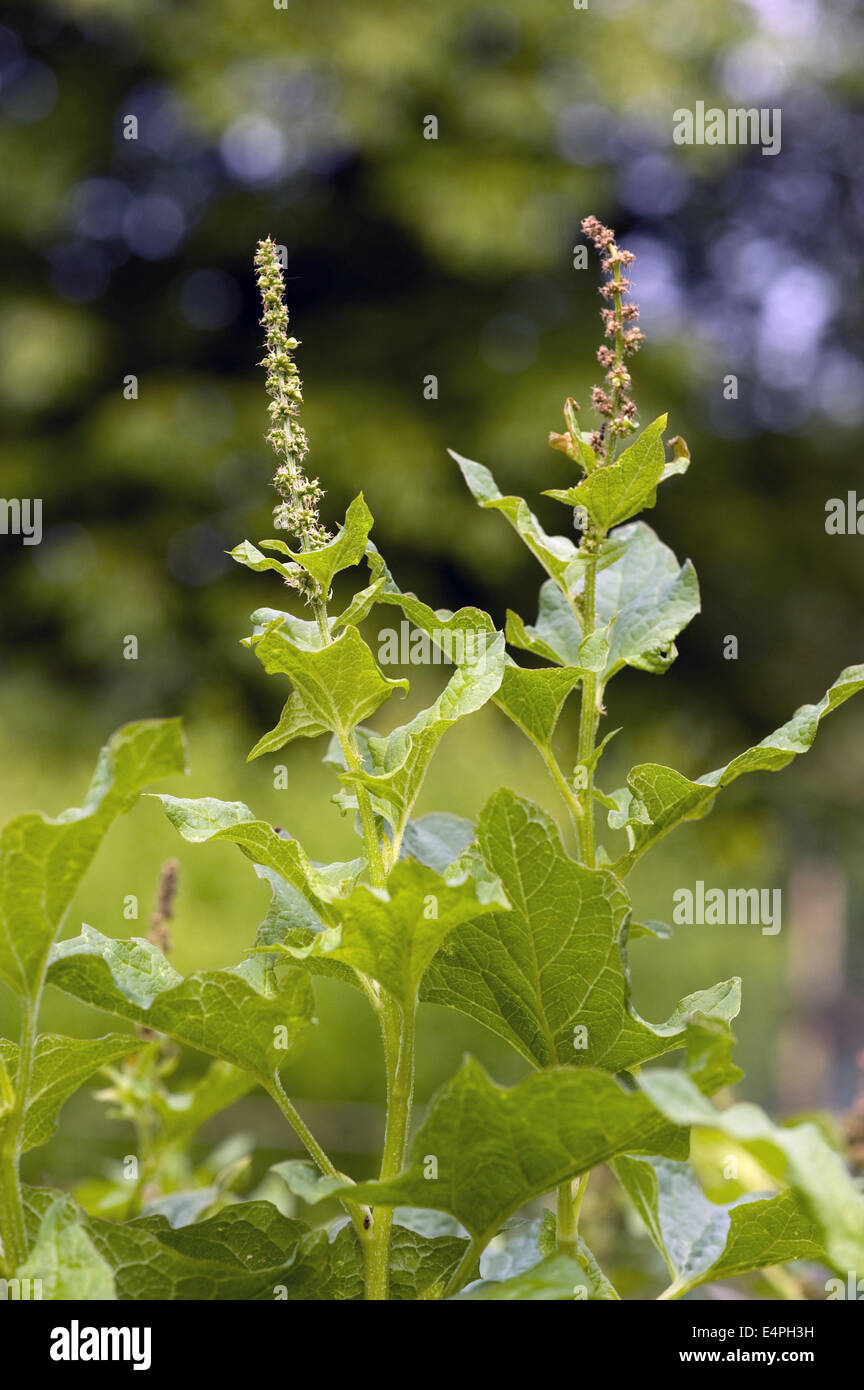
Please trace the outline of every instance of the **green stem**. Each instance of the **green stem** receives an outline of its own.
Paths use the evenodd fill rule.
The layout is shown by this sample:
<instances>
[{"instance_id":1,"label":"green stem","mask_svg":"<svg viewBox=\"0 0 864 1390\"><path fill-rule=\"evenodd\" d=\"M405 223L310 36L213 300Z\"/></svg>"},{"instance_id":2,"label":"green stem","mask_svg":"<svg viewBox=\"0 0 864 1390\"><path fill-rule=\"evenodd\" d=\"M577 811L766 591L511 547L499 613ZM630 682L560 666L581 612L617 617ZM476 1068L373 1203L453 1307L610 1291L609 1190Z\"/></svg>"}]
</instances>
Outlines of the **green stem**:
<instances>
[{"instance_id":1,"label":"green stem","mask_svg":"<svg viewBox=\"0 0 864 1390\"><path fill-rule=\"evenodd\" d=\"M477 1263L490 1239L492 1233L488 1232L472 1239L463 1257L444 1291L443 1298L447 1299L458 1293L469 1280Z\"/></svg>"},{"instance_id":2,"label":"green stem","mask_svg":"<svg viewBox=\"0 0 864 1390\"><path fill-rule=\"evenodd\" d=\"M581 861L590 868L595 867L594 785L594 755L599 717L599 706L602 689L597 673L589 672L583 677L582 684L577 750L578 763L585 768L586 779L581 807L581 816L576 826ZM563 1251L573 1254L578 1237L578 1214L588 1175L579 1181L575 1197L570 1180L558 1187L558 1245ZM595 547L600 538L591 530L586 539L593 549L588 555L582 601L582 635L584 640L593 634L596 624L596 591L597 557Z\"/></svg>"},{"instance_id":3,"label":"green stem","mask_svg":"<svg viewBox=\"0 0 864 1390\"><path fill-rule=\"evenodd\" d=\"M366 789L357 784L356 789L364 843L370 876L373 886L380 888L386 887L386 871L371 797ZM332 640L327 613L326 599L319 593L311 602L324 646L329 645ZM345 738L339 738L347 768L354 772L362 771L363 767L355 736L353 732Z\"/></svg>"},{"instance_id":4,"label":"green stem","mask_svg":"<svg viewBox=\"0 0 864 1390\"><path fill-rule=\"evenodd\" d=\"M579 834L580 859L589 867L595 867L594 816L594 776L593 759L599 715L599 697L601 690L597 673L590 672L583 676L577 750L577 761L585 767L586 777ZM594 633L596 622L595 613L596 591L597 555L593 553L588 556L582 602L582 632L584 640Z\"/></svg>"},{"instance_id":5,"label":"green stem","mask_svg":"<svg viewBox=\"0 0 864 1390\"><path fill-rule=\"evenodd\" d=\"M346 1182L345 1175L339 1172L299 1114L287 1094L278 1073L274 1073L273 1084L267 1088L269 1093L300 1139L310 1156L324 1175ZM363 1240L367 1239L365 1209L346 1198L340 1198L341 1204L351 1219L359 1237Z\"/></svg>"},{"instance_id":6,"label":"green stem","mask_svg":"<svg viewBox=\"0 0 864 1390\"><path fill-rule=\"evenodd\" d=\"M374 811L369 791L358 783L355 784L364 844L371 882L374 887L382 889L386 887L386 870ZM363 766L353 733L347 738L340 741L346 765L352 772L363 772Z\"/></svg>"},{"instance_id":7,"label":"green stem","mask_svg":"<svg viewBox=\"0 0 864 1390\"><path fill-rule=\"evenodd\" d=\"M559 1185L557 1193L557 1241L559 1252L576 1257L579 1240L578 1229L578 1220L582 1202L589 1175L586 1174L574 1181L570 1179Z\"/></svg>"},{"instance_id":8,"label":"green stem","mask_svg":"<svg viewBox=\"0 0 864 1390\"><path fill-rule=\"evenodd\" d=\"M27 1243L20 1183L20 1159L23 1146L24 1126L32 1075L41 982L36 995L22 1002L19 1055L12 1107L2 1127L2 1140L0 1144L0 1237L2 1244L5 1277L11 1278L27 1258Z\"/></svg>"},{"instance_id":9,"label":"green stem","mask_svg":"<svg viewBox=\"0 0 864 1390\"><path fill-rule=\"evenodd\" d=\"M581 825L584 812L580 801L567 781L552 751L548 747L539 749L545 765L566 804L578 837L581 832Z\"/></svg>"},{"instance_id":10,"label":"green stem","mask_svg":"<svg viewBox=\"0 0 864 1390\"><path fill-rule=\"evenodd\" d=\"M379 1181L386 1182L398 1176L405 1164L413 1098L415 1062L415 1025L416 1003L412 1001L407 1007L401 1009L391 997L382 999L381 1018L387 1076L387 1113L384 1143ZM389 1297L390 1244L393 1218L392 1208L379 1207L373 1211L372 1226L366 1252L366 1299L370 1301L386 1301Z\"/></svg>"},{"instance_id":11,"label":"green stem","mask_svg":"<svg viewBox=\"0 0 864 1390\"><path fill-rule=\"evenodd\" d=\"M605 1301L621 1301L620 1295L605 1274L595 1256L582 1237L578 1237L576 1257L593 1282L593 1288L594 1296Z\"/></svg>"}]
</instances>

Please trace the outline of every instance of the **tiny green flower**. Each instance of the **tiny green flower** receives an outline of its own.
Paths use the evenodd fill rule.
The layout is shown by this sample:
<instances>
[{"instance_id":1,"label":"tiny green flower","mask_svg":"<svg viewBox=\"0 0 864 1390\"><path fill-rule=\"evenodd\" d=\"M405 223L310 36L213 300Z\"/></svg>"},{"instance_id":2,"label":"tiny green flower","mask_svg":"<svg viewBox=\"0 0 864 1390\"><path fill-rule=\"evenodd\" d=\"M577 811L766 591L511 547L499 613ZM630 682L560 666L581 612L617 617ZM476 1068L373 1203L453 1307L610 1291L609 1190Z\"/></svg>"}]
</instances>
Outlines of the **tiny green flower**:
<instances>
[{"instance_id":1,"label":"tiny green flower","mask_svg":"<svg viewBox=\"0 0 864 1390\"><path fill-rule=\"evenodd\" d=\"M280 499L274 510L274 525L299 541L303 551L313 550L325 545L331 537L320 521L319 510L323 492L317 478L311 479L306 475L304 464L309 445L300 418L302 387L293 354L299 343L288 332L288 312L284 299L283 275L275 243L269 237L258 242L255 264L263 308L261 322L265 330L266 352L261 364L266 368L266 387L270 400L268 410L271 424L266 436L278 459L273 483ZM318 595L318 587L313 578L301 570L288 580L311 600Z\"/></svg>"}]
</instances>

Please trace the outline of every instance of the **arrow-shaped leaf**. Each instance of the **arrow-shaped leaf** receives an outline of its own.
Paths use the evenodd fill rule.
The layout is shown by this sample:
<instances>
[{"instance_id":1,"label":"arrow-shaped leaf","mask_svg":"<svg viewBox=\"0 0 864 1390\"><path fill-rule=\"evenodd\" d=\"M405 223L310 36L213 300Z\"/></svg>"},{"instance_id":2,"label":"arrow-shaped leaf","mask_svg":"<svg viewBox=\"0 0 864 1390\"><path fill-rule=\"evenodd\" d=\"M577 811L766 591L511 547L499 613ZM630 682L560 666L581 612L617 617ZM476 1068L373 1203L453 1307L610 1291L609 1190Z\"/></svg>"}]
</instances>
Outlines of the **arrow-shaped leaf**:
<instances>
[{"instance_id":1,"label":"arrow-shaped leaf","mask_svg":"<svg viewBox=\"0 0 864 1390\"><path fill-rule=\"evenodd\" d=\"M263 1085L272 1089L274 1074L285 1060L285 1050L310 1021L313 1005L310 983L303 971L290 971L269 994L259 984L255 964L181 977L158 949L143 939L114 940L85 925L80 936L60 943L53 950L48 973L49 982L93 1006L162 1032L178 1041L229 1062L251 1073Z\"/></svg>"},{"instance_id":2,"label":"arrow-shaped leaf","mask_svg":"<svg viewBox=\"0 0 864 1390\"><path fill-rule=\"evenodd\" d=\"M365 1182L350 1188L352 1200L376 1205L429 1207L451 1213L472 1233L479 1246L488 1242L505 1220L531 1199L621 1153L661 1153L673 1157L687 1156L687 1133L663 1123L645 1095L626 1091L612 1076L588 1069L554 1068L531 1075L509 1089L496 1086L476 1061L468 1057L459 1072L439 1090L416 1137L408 1170L390 1182Z\"/></svg>"},{"instance_id":3,"label":"arrow-shaped leaf","mask_svg":"<svg viewBox=\"0 0 864 1390\"><path fill-rule=\"evenodd\" d=\"M55 821L38 814L20 815L7 824L0 835L0 977L21 995L31 995L38 985L50 947L61 927L66 911L107 830L116 817L129 810L147 784L186 770L180 721L144 721L119 729L102 749L83 807L65 811Z\"/></svg>"},{"instance_id":4,"label":"arrow-shaped leaf","mask_svg":"<svg viewBox=\"0 0 864 1390\"><path fill-rule=\"evenodd\" d=\"M613 865L616 875L622 878L649 847L682 822L702 817L710 810L716 793L745 773L779 770L812 746L822 719L864 687L864 664L846 668L818 703L801 706L788 722L721 768L705 775L694 782L672 769L656 764L637 765L628 776L628 789L619 796L622 810L610 813L609 822L615 828L628 825L632 838L632 848Z\"/></svg>"},{"instance_id":5,"label":"arrow-shaped leaf","mask_svg":"<svg viewBox=\"0 0 864 1390\"><path fill-rule=\"evenodd\" d=\"M25 1120L23 1151L47 1142L53 1133L59 1112L66 1100L99 1069L141 1048L141 1041L129 1035L114 1034L94 1039L79 1039L50 1034L41 1034L36 1041ZM17 1084L20 1048L13 1043L0 1038L0 1058L5 1062L13 1087Z\"/></svg>"},{"instance_id":6,"label":"arrow-shaped leaf","mask_svg":"<svg viewBox=\"0 0 864 1390\"><path fill-rule=\"evenodd\" d=\"M824 1259L814 1224L797 1193L789 1189L776 1194L749 1196L728 1205L719 1205L707 1199L690 1165L662 1158L621 1156L611 1166L645 1222L649 1235L664 1259L673 1281L665 1297L676 1297L699 1285L795 1259Z\"/></svg>"},{"instance_id":7,"label":"arrow-shaped leaf","mask_svg":"<svg viewBox=\"0 0 864 1390\"><path fill-rule=\"evenodd\" d=\"M567 1063L615 1071L632 1068L686 1042L688 1021L695 1013L708 1015L726 1026L737 1013L741 996L735 979L687 997L665 1024L654 1026L641 1019L631 1007L628 975L622 949L630 901L614 874L577 865L565 852L553 819L542 809L503 788L492 797L477 822L478 845L489 870L499 879L512 911L490 913L466 924L444 944L427 973L422 998L468 1013L510 1043L536 1067Z\"/></svg>"},{"instance_id":8,"label":"arrow-shaped leaf","mask_svg":"<svg viewBox=\"0 0 864 1390\"><path fill-rule=\"evenodd\" d=\"M721 1112L715 1109L685 1073L664 1068L643 1071L638 1078L640 1089L673 1124L703 1128L724 1134L753 1154L777 1179L795 1190L816 1231L815 1238L828 1260L837 1269L844 1271L864 1268L864 1197L856 1188L840 1156L829 1145L818 1128L810 1123L786 1127L775 1125L757 1105L739 1103Z\"/></svg>"}]
</instances>

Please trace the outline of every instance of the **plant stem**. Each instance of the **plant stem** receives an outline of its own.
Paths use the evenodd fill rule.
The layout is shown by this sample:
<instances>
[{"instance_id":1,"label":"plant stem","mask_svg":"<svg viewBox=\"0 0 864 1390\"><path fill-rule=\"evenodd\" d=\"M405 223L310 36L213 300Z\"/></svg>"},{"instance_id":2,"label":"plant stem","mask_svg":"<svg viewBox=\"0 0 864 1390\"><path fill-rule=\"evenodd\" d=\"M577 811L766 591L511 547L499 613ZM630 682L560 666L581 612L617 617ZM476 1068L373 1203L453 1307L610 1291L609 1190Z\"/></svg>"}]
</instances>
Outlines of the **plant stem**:
<instances>
[{"instance_id":1,"label":"plant stem","mask_svg":"<svg viewBox=\"0 0 864 1390\"><path fill-rule=\"evenodd\" d=\"M601 689L597 673L589 672L583 677L582 686L577 752L578 762L585 767L586 781L582 803L582 815L579 827L579 848L581 861L589 867L595 867L594 818L594 776L593 759L599 715L598 699ZM587 559L582 605L582 629L583 641L595 632L595 617L597 554L592 552Z\"/></svg>"},{"instance_id":2,"label":"plant stem","mask_svg":"<svg viewBox=\"0 0 864 1390\"><path fill-rule=\"evenodd\" d=\"M382 889L386 887L386 870L372 802L368 790L356 782L356 793L370 878L373 886ZM361 772L364 767L353 734L346 739L340 741L347 768L354 772Z\"/></svg>"},{"instance_id":3,"label":"plant stem","mask_svg":"<svg viewBox=\"0 0 864 1390\"><path fill-rule=\"evenodd\" d=\"M589 1175L587 1173L574 1181L569 1180L559 1185L557 1196L557 1242L559 1251L572 1257L576 1257L579 1239L578 1232L578 1218Z\"/></svg>"},{"instance_id":4,"label":"plant stem","mask_svg":"<svg viewBox=\"0 0 864 1390\"><path fill-rule=\"evenodd\" d=\"M274 1076L273 1085L267 1088L269 1093L300 1139L310 1156L324 1175L345 1181L344 1175L338 1171L326 1153L317 1141L286 1093L278 1072ZM365 1219L365 1209L346 1198L340 1198L341 1204L351 1219L361 1240L366 1238Z\"/></svg>"},{"instance_id":5,"label":"plant stem","mask_svg":"<svg viewBox=\"0 0 864 1390\"><path fill-rule=\"evenodd\" d=\"M594 755L599 717L599 704L603 689L596 672L588 672L582 682L577 751L578 763L585 768L585 786L581 806L581 816L576 827L581 861L590 868L594 868L596 858L594 820ZM558 1248L566 1253L575 1254L574 1247L578 1239L578 1214L588 1175L579 1181L575 1198L571 1181L561 1184L558 1189ZM596 623L596 580L598 559L595 548L599 538L592 529L586 538L593 549L588 553L582 601L582 641L594 634Z\"/></svg>"},{"instance_id":6,"label":"plant stem","mask_svg":"<svg viewBox=\"0 0 864 1390\"><path fill-rule=\"evenodd\" d=\"M392 998L385 996L382 1001L381 1019L387 1077L387 1112L384 1143L379 1180L385 1182L398 1176L405 1164L414 1088L416 1001L401 1009ZM392 1208L377 1207L373 1213L371 1234L366 1251L366 1299L370 1301L386 1301L389 1297L390 1242L393 1218Z\"/></svg>"},{"instance_id":7,"label":"plant stem","mask_svg":"<svg viewBox=\"0 0 864 1390\"><path fill-rule=\"evenodd\" d=\"M358 784L356 789L364 843L371 881L375 887L382 888L386 887L386 871L371 798L367 790ZM330 645L332 640L328 618L326 598L319 593L311 602L323 644ZM362 771L363 767L354 732L343 738L339 738L347 768L354 772Z\"/></svg>"},{"instance_id":8,"label":"plant stem","mask_svg":"<svg viewBox=\"0 0 864 1390\"><path fill-rule=\"evenodd\" d=\"M447 1299L458 1293L469 1279L475 1266L480 1258L493 1233L488 1231L479 1236L472 1239L463 1257L443 1293L443 1298Z\"/></svg>"},{"instance_id":9,"label":"plant stem","mask_svg":"<svg viewBox=\"0 0 864 1390\"><path fill-rule=\"evenodd\" d=\"M41 981L35 995L22 1001L19 1054L12 1107L2 1127L2 1140L0 1144L0 1238L2 1242L5 1277L11 1278L27 1258L27 1243L20 1183L20 1158L23 1145L24 1125L32 1075Z\"/></svg>"},{"instance_id":10,"label":"plant stem","mask_svg":"<svg viewBox=\"0 0 864 1390\"><path fill-rule=\"evenodd\" d=\"M567 781L554 755L549 748L540 749L544 763L567 806L578 838L581 832L581 827L584 811L580 801Z\"/></svg>"}]
</instances>

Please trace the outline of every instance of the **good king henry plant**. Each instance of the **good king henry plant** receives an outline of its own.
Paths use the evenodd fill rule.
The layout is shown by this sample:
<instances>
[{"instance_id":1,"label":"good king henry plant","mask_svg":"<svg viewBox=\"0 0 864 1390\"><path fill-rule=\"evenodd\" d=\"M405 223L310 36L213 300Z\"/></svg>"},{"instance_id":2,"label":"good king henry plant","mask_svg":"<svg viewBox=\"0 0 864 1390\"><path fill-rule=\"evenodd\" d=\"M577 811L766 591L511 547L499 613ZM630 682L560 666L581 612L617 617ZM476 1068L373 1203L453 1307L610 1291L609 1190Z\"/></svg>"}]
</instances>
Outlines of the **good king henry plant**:
<instances>
[{"instance_id":1,"label":"good king henry plant","mask_svg":"<svg viewBox=\"0 0 864 1390\"><path fill-rule=\"evenodd\" d=\"M270 910L236 967L181 976L166 960L163 938L116 940L89 926L61 941L66 910L111 821L131 808L145 787L185 767L178 722L144 722L123 727L103 749L85 804L55 819L22 815L5 827L0 848L0 975L21 1000L19 1042L0 1041L0 1230L6 1279L42 1278L44 1298L618 1299L579 1230L579 1208L593 1168L609 1165L669 1270L660 1298L802 1257L840 1273L864 1269L864 1202L841 1157L815 1125L777 1126L753 1104L717 1108L711 1098L741 1076L731 1058L740 984L735 978L695 991L659 1024L641 1018L631 1004L625 949L628 936L657 932L634 919L626 879L637 861L683 822L706 815L721 789L745 773L778 770L811 746L822 718L864 686L864 665L845 669L822 698L727 764L694 779L662 764L638 764L612 792L598 785L606 686L628 667L662 675L676 656L675 638L699 609L697 579L638 517L691 461L681 438L664 445L665 415L638 430L628 362L641 343L625 272L633 258L594 217L582 226L602 256L605 384L591 395L600 427L583 431L574 399L550 442L573 463L572 486L549 491L575 523L575 537L547 535L523 498L502 495L487 467L454 455L478 506L501 513L544 570L535 625L510 612L503 634L477 607L441 612L400 589L369 537L373 518L361 494L333 537L320 524L321 487L306 475L300 388L275 245L263 240L255 260L263 301L279 538L237 546L233 558L252 569L273 571L300 603L293 611L262 609L252 615L251 654L291 688L276 726L252 748L253 759L300 739L321 738L339 787L335 798L357 825L357 856L348 862L313 864L298 841L237 803L162 795L165 813L188 842L232 841L273 891ZM345 1215L328 1229L286 1217L268 1200L237 1201L226 1187L167 1215L126 1200L125 1221L103 1219L59 1191L21 1187L19 1157L51 1136L61 1104L86 1079L107 1066L125 1114L137 1120L148 1171L216 1111L257 1085L265 1090L301 1139L310 1159L277 1164L278 1179L308 1205L335 1198ZM386 1123L378 1178L359 1182L338 1171L286 1093L279 1073L289 1045L312 1022L314 978L333 977L363 994L380 1027L387 1087ZM474 824L446 812L413 816L426 771L446 731L491 701L533 743L561 796L563 824L509 788L496 791ZM425 1000L462 1012L508 1042L525 1063L525 1078L504 1089L470 1056L440 1089L412 1133L417 1005ZM436 702L387 734L365 723L408 682L385 677L360 628L375 605L393 608L453 661L452 675ZM693 1131L719 1133L727 1149L758 1164L762 1189L723 1206L707 1199L687 1159ZM38 1033L39 1001L46 982L138 1029L85 1040ZM216 1060L191 1090L169 1092L158 1063L169 1045L189 1045ZM571 695L578 699L578 767L568 777L553 752L555 728ZM365 563L370 576L343 610L332 612L331 587L337 573ZM596 841L598 815L622 842L609 854ZM524 1206L548 1197L541 1220L513 1222Z\"/></svg>"}]
</instances>

